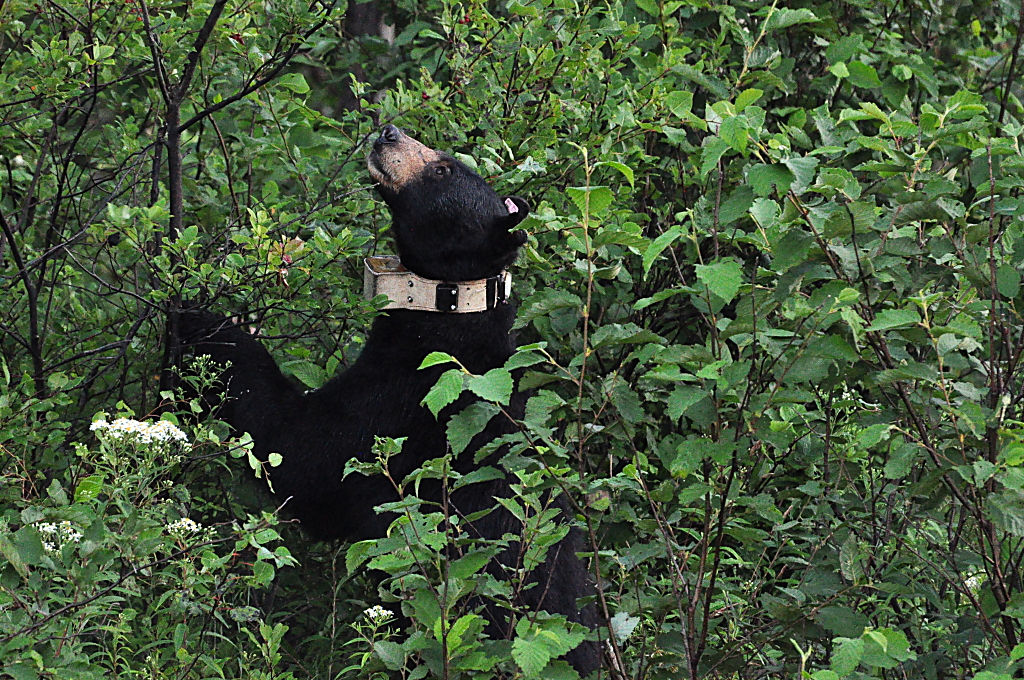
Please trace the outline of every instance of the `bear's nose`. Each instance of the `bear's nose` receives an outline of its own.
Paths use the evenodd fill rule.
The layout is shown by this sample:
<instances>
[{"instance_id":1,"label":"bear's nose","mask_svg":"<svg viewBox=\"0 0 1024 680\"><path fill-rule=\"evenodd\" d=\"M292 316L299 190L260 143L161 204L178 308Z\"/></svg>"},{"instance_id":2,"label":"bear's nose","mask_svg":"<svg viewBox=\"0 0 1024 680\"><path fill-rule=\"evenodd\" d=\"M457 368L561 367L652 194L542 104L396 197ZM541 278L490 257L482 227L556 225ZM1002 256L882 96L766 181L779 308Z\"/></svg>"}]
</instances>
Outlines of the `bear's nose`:
<instances>
[{"instance_id":1,"label":"bear's nose","mask_svg":"<svg viewBox=\"0 0 1024 680\"><path fill-rule=\"evenodd\" d=\"M395 125L387 124L381 130L381 134L375 144L397 144L402 133Z\"/></svg>"}]
</instances>

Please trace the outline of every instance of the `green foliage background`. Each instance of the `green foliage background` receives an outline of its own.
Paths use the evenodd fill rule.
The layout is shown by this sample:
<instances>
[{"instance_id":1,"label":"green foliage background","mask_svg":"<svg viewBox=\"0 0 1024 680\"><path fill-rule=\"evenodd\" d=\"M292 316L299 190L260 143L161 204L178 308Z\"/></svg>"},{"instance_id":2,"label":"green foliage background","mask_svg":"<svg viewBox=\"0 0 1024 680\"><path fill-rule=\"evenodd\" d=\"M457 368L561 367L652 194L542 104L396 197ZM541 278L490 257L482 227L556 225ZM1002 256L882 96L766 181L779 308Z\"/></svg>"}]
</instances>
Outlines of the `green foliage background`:
<instances>
[{"instance_id":1,"label":"green foliage background","mask_svg":"<svg viewBox=\"0 0 1024 680\"><path fill-rule=\"evenodd\" d=\"M515 269L521 351L505 369L475 377L455 368L431 396L432 408L468 389L484 399L448 425L455 456L504 404L512 369L535 394L503 465L518 480L528 556L510 582L518 584L561 531L544 491L567 493L590 545L607 657L601 677L1009 678L1019 676L1024 598L1024 419L1022 415L1024 220L1020 51L1024 10L1018 2L879 0L758 2L513 0L507 3L400 0L381 6L393 31L355 38L345 31L345 6L287 1L5 1L0 13L0 671L12 677L574 677L559 657L583 638L562 620L522 612L510 641L486 640L471 595L508 596L481 568L500 546L471 541L441 510L418 503L412 485L391 538L352 546L312 544L292 525L276 525L272 500L252 478L267 468L181 388L213 381L209 367L183 364L173 312L187 299L251 319L286 371L315 388L354 359L376 308L361 297L361 257L388 250L388 211L372 191L363 158L378 122L393 122L472 165L501 191L530 200L529 243ZM98 413L169 418L188 431L190 444L178 448L98 440L88 425ZM82 536L50 548L43 525L62 522ZM406 625L362 613L376 603L406 613ZM358 112L336 106L345 87L363 99ZM167 529L184 516L204 525L194 534ZM378 454L384 470L400 442L382 442ZM442 457L419 476L453 474Z\"/></svg>"}]
</instances>

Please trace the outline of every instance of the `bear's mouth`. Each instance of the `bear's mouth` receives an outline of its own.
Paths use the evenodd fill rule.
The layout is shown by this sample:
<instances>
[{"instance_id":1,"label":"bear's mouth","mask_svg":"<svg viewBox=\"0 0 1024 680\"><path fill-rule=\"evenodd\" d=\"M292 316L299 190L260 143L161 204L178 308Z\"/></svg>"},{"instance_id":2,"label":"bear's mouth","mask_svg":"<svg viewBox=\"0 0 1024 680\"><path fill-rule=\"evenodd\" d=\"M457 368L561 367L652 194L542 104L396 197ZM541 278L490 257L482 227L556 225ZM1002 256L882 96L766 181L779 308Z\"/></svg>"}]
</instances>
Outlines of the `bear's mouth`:
<instances>
[{"instance_id":1,"label":"bear's mouth","mask_svg":"<svg viewBox=\"0 0 1024 680\"><path fill-rule=\"evenodd\" d=\"M370 175L381 187L397 193L421 176L427 165L442 158L441 154L407 135L392 124L383 127L380 137L374 142L367 164Z\"/></svg>"}]
</instances>

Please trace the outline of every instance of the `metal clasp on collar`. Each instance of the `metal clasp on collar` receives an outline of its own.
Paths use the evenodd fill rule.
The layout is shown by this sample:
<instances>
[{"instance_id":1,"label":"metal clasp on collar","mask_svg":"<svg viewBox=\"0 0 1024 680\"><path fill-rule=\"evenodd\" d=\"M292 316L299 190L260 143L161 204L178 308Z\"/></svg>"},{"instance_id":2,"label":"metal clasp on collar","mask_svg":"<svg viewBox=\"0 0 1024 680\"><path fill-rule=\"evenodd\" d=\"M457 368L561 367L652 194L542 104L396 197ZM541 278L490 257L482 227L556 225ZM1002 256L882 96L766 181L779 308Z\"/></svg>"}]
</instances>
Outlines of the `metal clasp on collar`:
<instances>
[{"instance_id":1,"label":"metal clasp on collar","mask_svg":"<svg viewBox=\"0 0 1024 680\"><path fill-rule=\"evenodd\" d=\"M458 311L459 299L459 292L457 284L440 283L436 285L436 297L435 306L439 311L450 312Z\"/></svg>"}]
</instances>

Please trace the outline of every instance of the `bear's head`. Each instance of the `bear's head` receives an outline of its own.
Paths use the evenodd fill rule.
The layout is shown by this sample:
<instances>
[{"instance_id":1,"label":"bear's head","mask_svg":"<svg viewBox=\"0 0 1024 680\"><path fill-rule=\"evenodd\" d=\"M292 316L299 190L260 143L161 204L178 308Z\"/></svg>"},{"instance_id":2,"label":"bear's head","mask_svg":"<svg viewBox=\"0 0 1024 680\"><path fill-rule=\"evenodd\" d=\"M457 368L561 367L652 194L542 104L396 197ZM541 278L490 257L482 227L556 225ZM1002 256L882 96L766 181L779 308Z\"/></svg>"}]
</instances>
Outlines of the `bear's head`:
<instances>
[{"instance_id":1,"label":"bear's head","mask_svg":"<svg viewBox=\"0 0 1024 680\"><path fill-rule=\"evenodd\" d=\"M393 212L393 233L400 258L408 269L427 278L448 281L468 281L494 276L513 262L527 237L523 231L512 231L529 213L529 205L520 197L501 197L477 174L449 155L432 149L410 137L393 125L385 125L368 158L368 167L380 194Z\"/></svg>"}]
</instances>

